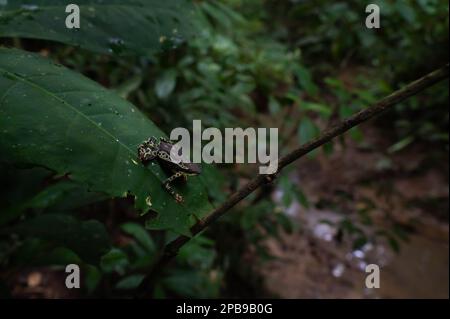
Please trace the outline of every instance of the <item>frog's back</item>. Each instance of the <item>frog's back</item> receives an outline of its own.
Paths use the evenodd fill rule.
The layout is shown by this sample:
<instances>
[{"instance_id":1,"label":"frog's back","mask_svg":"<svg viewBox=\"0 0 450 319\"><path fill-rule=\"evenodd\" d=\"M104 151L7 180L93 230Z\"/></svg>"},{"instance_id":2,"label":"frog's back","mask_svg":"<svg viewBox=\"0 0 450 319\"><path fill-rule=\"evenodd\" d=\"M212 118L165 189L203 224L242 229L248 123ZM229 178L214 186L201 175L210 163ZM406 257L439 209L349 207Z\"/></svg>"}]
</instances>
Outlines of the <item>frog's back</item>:
<instances>
[{"instance_id":1,"label":"frog's back","mask_svg":"<svg viewBox=\"0 0 450 319\"><path fill-rule=\"evenodd\" d=\"M173 146L172 144L161 142L159 146L159 151L158 158L159 158L165 162L165 164L169 166L174 169L177 169L184 172L189 173L200 174L201 172L201 167L199 164L193 163L189 163L185 162L177 163L172 162L170 153Z\"/></svg>"}]
</instances>

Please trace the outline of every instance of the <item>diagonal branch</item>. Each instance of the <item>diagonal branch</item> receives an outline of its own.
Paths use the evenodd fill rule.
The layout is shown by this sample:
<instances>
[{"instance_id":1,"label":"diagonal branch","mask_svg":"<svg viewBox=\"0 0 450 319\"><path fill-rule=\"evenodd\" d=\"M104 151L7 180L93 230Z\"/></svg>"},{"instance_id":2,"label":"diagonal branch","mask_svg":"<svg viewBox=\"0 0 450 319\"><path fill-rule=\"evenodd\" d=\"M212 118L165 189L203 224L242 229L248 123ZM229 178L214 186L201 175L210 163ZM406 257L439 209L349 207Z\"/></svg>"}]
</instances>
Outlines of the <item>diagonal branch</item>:
<instances>
[{"instance_id":1,"label":"diagonal branch","mask_svg":"<svg viewBox=\"0 0 450 319\"><path fill-rule=\"evenodd\" d=\"M303 145L278 160L278 173L271 175L259 175L250 181L239 190L230 196L226 201L204 218L197 222L191 229L194 236L205 229L223 215L230 209L258 188L264 184L273 181L283 168L317 148L325 144L334 138L344 133L350 129L368 120L393 107L393 106L418 93L449 76L449 64L432 72L396 91L369 107L354 114L322 132L319 137ZM190 237L184 236L180 236L166 245L157 261L139 286L137 291L139 296L151 295L151 291L155 280L158 274L170 260L176 256L180 248L190 240Z\"/></svg>"}]
</instances>

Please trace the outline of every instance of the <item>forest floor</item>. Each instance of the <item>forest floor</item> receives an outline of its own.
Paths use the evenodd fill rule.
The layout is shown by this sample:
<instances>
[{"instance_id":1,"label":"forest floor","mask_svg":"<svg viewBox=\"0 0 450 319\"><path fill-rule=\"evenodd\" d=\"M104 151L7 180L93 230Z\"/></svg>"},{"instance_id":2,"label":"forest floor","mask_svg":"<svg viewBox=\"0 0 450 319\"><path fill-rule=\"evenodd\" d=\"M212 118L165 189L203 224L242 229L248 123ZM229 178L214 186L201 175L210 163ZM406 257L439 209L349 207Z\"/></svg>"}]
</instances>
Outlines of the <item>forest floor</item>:
<instances>
[{"instance_id":1,"label":"forest floor","mask_svg":"<svg viewBox=\"0 0 450 319\"><path fill-rule=\"evenodd\" d=\"M295 201L285 212L298 224L298 230L291 234L285 234L282 241L271 240L267 243L271 254L278 257L263 267L264 284L269 293L284 298L449 298L449 229L448 218L449 202L448 159L430 160L430 145L412 145L397 153L387 155L386 150L392 143L372 122L361 126L369 147L361 146L346 137L344 146L338 144L330 158L320 153L315 159L305 158L299 161L290 178L297 183L314 204L325 203L321 208L307 209ZM395 252L386 241L378 240L376 244L367 244L359 249L353 249L351 241L333 224L345 217L358 222L356 210L371 204L369 213L375 227L389 229L394 226L406 230L406 240L399 241L399 253ZM365 266L370 263L378 264L381 269L380 289L365 289ZM448 154L445 150L440 150L439 154Z\"/></svg>"}]
</instances>

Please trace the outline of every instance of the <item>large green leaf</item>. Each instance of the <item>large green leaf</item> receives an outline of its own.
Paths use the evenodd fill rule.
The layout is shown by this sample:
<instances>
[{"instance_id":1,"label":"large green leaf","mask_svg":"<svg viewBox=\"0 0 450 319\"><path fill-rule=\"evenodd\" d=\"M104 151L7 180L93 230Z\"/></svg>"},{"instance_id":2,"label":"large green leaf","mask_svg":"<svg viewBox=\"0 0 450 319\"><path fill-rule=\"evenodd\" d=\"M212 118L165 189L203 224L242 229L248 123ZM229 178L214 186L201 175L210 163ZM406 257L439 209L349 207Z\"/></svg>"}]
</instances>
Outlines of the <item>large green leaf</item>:
<instances>
[{"instance_id":1,"label":"large green leaf","mask_svg":"<svg viewBox=\"0 0 450 319\"><path fill-rule=\"evenodd\" d=\"M187 0L104 0L80 0L76 1L62 0L10 0L0 2L0 36L7 37L22 37L52 40L83 47L97 52L123 54L137 53L143 55L151 54L160 49L170 48L182 42L191 32L191 23L194 19L193 14L195 14L192 3ZM65 12L66 6L71 3L76 3L80 8L80 29L68 29L64 23L69 13Z\"/></svg>"},{"instance_id":2,"label":"large green leaf","mask_svg":"<svg viewBox=\"0 0 450 319\"><path fill-rule=\"evenodd\" d=\"M157 212L157 216L148 223L149 227L156 229L168 229L187 234L192 214L199 217L210 209L205 189L198 176L189 178L187 183L181 183L176 187L186 200L183 204L178 204L165 190L160 183L168 176L155 162L145 168L137 159L137 145L150 136L165 136L162 132L134 106L92 81L80 75L37 55L18 50L0 49L0 160L15 163L26 163L46 167L60 174L68 174L71 180L83 183L92 191L104 192L112 197L131 195L135 197L136 207L144 212L151 209Z\"/></svg>"}]
</instances>

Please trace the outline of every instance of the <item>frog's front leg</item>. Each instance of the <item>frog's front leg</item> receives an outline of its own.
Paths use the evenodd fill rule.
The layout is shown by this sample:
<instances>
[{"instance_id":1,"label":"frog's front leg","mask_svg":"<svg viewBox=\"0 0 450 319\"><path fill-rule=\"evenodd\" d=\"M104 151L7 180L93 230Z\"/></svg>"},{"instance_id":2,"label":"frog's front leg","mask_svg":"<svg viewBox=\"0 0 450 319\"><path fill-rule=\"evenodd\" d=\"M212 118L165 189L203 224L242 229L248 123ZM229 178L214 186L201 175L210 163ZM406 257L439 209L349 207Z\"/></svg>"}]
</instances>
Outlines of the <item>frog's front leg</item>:
<instances>
[{"instance_id":1,"label":"frog's front leg","mask_svg":"<svg viewBox=\"0 0 450 319\"><path fill-rule=\"evenodd\" d=\"M166 189L171 195L175 197L175 199L178 203L183 202L183 197L175 192L170 183L176 179L185 175L181 172L178 172L173 175L165 180L163 183L163 184Z\"/></svg>"}]
</instances>

